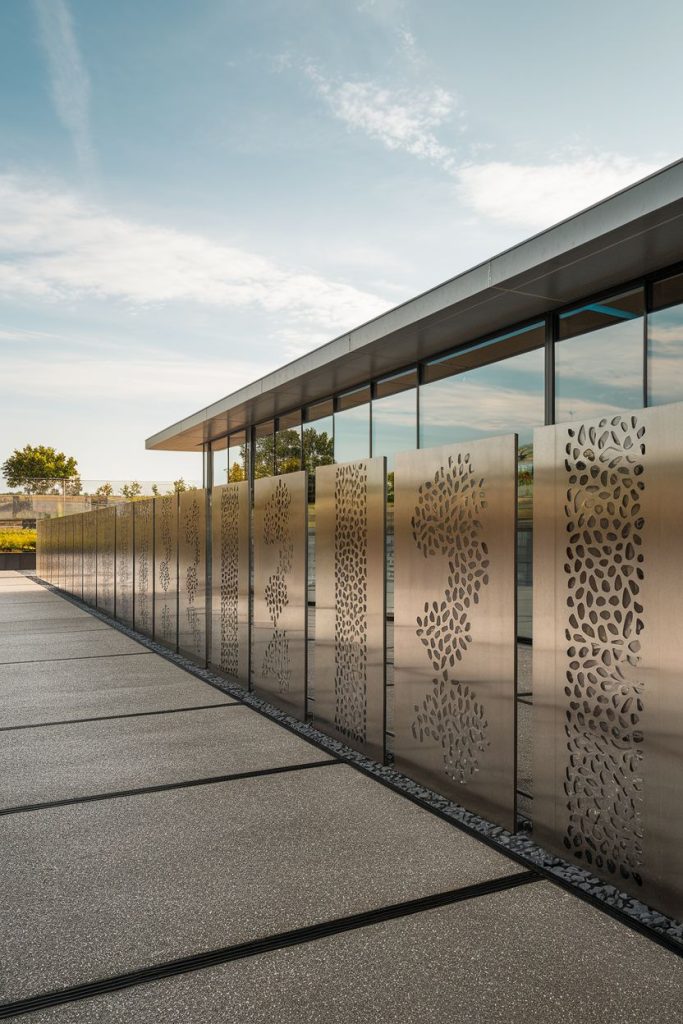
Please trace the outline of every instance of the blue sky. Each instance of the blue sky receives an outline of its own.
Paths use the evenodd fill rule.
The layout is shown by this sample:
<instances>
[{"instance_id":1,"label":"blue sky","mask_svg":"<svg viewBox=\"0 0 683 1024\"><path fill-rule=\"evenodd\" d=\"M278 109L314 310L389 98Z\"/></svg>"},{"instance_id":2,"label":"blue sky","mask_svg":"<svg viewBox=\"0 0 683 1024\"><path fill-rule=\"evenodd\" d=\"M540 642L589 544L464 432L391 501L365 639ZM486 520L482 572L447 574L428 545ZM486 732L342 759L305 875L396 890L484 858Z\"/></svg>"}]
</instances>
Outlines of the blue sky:
<instances>
[{"instance_id":1,"label":"blue sky","mask_svg":"<svg viewBox=\"0 0 683 1024\"><path fill-rule=\"evenodd\" d=\"M0 21L0 462L15 446L47 442L77 456L83 477L166 479L199 475L196 456L144 452L144 437L290 359L680 157L682 5L672 2L468 3L451 0L288 0L2 0Z\"/></svg>"}]
</instances>

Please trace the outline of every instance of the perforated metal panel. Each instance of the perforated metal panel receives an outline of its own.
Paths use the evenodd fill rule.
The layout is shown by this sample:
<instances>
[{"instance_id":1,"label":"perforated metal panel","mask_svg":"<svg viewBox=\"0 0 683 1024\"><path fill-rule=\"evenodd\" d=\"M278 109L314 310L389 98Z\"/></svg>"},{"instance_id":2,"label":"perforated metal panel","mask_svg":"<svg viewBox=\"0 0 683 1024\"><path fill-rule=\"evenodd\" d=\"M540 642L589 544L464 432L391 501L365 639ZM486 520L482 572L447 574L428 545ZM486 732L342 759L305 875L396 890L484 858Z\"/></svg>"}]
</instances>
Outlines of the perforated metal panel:
<instances>
[{"instance_id":1,"label":"perforated metal panel","mask_svg":"<svg viewBox=\"0 0 683 1024\"><path fill-rule=\"evenodd\" d=\"M683 519L683 405L677 404L535 430L534 553L534 837L545 846L677 918L683 918L683 820L679 811L683 789L683 645L680 639L683 611L681 523Z\"/></svg>"},{"instance_id":2,"label":"perforated metal panel","mask_svg":"<svg viewBox=\"0 0 683 1024\"><path fill-rule=\"evenodd\" d=\"M71 517L73 528L73 588L72 593L77 599L82 599L83 585L83 554L82 550L83 544L83 518L82 514L76 514Z\"/></svg>"},{"instance_id":3,"label":"perforated metal panel","mask_svg":"<svg viewBox=\"0 0 683 1024\"><path fill-rule=\"evenodd\" d=\"M66 516L61 520L62 526L60 541L63 549L62 566L62 576L61 585L63 590L71 595L73 583L73 529L71 516Z\"/></svg>"},{"instance_id":4,"label":"perforated metal panel","mask_svg":"<svg viewBox=\"0 0 683 1024\"><path fill-rule=\"evenodd\" d=\"M316 474L316 618L314 705L315 725L381 763L384 755L385 611L385 458L317 467Z\"/></svg>"},{"instance_id":5,"label":"perforated metal panel","mask_svg":"<svg viewBox=\"0 0 683 1024\"><path fill-rule=\"evenodd\" d=\"M178 648L180 652L202 664L206 664L206 492L200 488L180 493L179 498L179 517L178 542L179 558L178 582L179 590L178 613Z\"/></svg>"},{"instance_id":6,"label":"perforated metal panel","mask_svg":"<svg viewBox=\"0 0 683 1024\"><path fill-rule=\"evenodd\" d=\"M100 509L96 512L97 532L97 608L110 616L114 616L115 610L115 541L116 511L114 506Z\"/></svg>"},{"instance_id":7,"label":"perforated metal panel","mask_svg":"<svg viewBox=\"0 0 683 1024\"><path fill-rule=\"evenodd\" d=\"M250 508L249 485L247 480L214 487L212 495L212 639L211 662L213 666L240 682L246 688L249 684L249 610Z\"/></svg>"},{"instance_id":8,"label":"perforated metal panel","mask_svg":"<svg viewBox=\"0 0 683 1024\"><path fill-rule=\"evenodd\" d=\"M174 494L155 499L154 519L155 523L155 577L154 638L173 650L177 649L178 618L177 613L178 587L178 495Z\"/></svg>"},{"instance_id":9,"label":"perforated metal panel","mask_svg":"<svg viewBox=\"0 0 683 1024\"><path fill-rule=\"evenodd\" d=\"M127 502L116 505L116 619L128 625L133 625L134 617L134 502Z\"/></svg>"},{"instance_id":10,"label":"perforated metal panel","mask_svg":"<svg viewBox=\"0 0 683 1024\"><path fill-rule=\"evenodd\" d=\"M135 629L151 637L153 633L154 587L154 499L150 498L133 503L134 513L134 623Z\"/></svg>"},{"instance_id":11,"label":"perforated metal panel","mask_svg":"<svg viewBox=\"0 0 683 1024\"><path fill-rule=\"evenodd\" d=\"M97 574L97 561L96 557L97 545L97 511L90 511L83 514L83 601L95 607L97 594L96 584Z\"/></svg>"},{"instance_id":12,"label":"perforated metal panel","mask_svg":"<svg viewBox=\"0 0 683 1024\"><path fill-rule=\"evenodd\" d=\"M270 701L303 721L306 713L307 608L306 597L307 563L307 474L302 471L275 478L257 479L254 484L254 594L251 671L254 688Z\"/></svg>"},{"instance_id":13,"label":"perforated metal panel","mask_svg":"<svg viewBox=\"0 0 683 1024\"><path fill-rule=\"evenodd\" d=\"M516 642L516 437L512 435L460 445L408 452L395 456L395 561L394 678L395 737L394 746L396 768L477 813L512 830L516 828L515 701Z\"/></svg>"}]
</instances>

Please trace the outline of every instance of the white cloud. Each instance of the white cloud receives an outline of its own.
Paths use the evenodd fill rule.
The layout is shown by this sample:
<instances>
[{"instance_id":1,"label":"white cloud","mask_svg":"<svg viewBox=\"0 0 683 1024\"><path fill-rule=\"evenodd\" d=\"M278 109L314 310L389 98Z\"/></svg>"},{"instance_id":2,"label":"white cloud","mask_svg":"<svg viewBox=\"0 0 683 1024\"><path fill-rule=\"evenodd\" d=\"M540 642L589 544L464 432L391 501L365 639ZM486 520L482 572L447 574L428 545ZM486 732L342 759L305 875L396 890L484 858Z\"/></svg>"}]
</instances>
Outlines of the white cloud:
<instances>
[{"instance_id":1,"label":"white cloud","mask_svg":"<svg viewBox=\"0 0 683 1024\"><path fill-rule=\"evenodd\" d=\"M8 395L19 394L25 399L37 398L54 400L59 395L68 401L99 400L139 406L153 400L156 406L164 405L203 406L215 390L227 395L273 368L255 360L232 357L223 361L195 360L179 355L148 351L141 355L123 347L109 357L71 352L42 352L38 359L33 352L16 354L4 363L2 377L2 391Z\"/></svg>"},{"instance_id":2,"label":"white cloud","mask_svg":"<svg viewBox=\"0 0 683 1024\"><path fill-rule=\"evenodd\" d=\"M314 84L319 95L325 100L334 116L350 127L380 142L390 150L405 152L422 159L428 160L448 170L455 165L452 151L440 142L434 131L450 120L458 105L453 94L440 87L390 89L372 80L336 82L328 81L314 65L308 65L304 71Z\"/></svg>"},{"instance_id":3,"label":"white cloud","mask_svg":"<svg viewBox=\"0 0 683 1024\"><path fill-rule=\"evenodd\" d=\"M121 300L132 305L165 304L181 301L225 308L257 307L272 315L282 329L296 335L297 329L322 341L384 311L391 304L376 295L317 274L284 268L257 254L198 235L121 218L72 194L27 184L14 177L0 177L0 257L0 294L70 301L85 297Z\"/></svg>"},{"instance_id":4,"label":"white cloud","mask_svg":"<svg viewBox=\"0 0 683 1024\"><path fill-rule=\"evenodd\" d=\"M617 154L577 155L545 164L516 164L505 161L496 161L461 167L456 172L459 194L464 203L481 215L501 223L543 229L632 184L656 170L658 165Z\"/></svg>"},{"instance_id":5,"label":"white cloud","mask_svg":"<svg viewBox=\"0 0 683 1024\"><path fill-rule=\"evenodd\" d=\"M89 122L90 81L78 45L70 12L65 0L33 0L41 41L47 56L51 82L52 100L59 118L71 135L82 170L88 175L92 172L94 161Z\"/></svg>"}]
</instances>

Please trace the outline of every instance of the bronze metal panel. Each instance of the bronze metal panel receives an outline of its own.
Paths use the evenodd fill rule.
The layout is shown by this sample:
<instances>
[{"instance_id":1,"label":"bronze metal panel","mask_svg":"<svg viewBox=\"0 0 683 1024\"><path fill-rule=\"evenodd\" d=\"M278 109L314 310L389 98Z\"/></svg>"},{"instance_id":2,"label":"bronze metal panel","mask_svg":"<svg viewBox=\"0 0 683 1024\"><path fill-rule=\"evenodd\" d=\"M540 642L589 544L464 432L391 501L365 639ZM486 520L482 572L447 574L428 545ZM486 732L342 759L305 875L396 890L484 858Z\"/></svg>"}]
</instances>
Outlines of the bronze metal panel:
<instances>
[{"instance_id":1,"label":"bronze metal panel","mask_svg":"<svg viewBox=\"0 0 683 1024\"><path fill-rule=\"evenodd\" d=\"M71 516L65 516L61 521L60 542L62 549L62 566L61 587L67 593L71 594L73 582L73 529L71 520Z\"/></svg>"},{"instance_id":2,"label":"bronze metal panel","mask_svg":"<svg viewBox=\"0 0 683 1024\"><path fill-rule=\"evenodd\" d=\"M96 512L97 534L97 608L113 617L115 613L115 570L116 514L115 505L100 509Z\"/></svg>"},{"instance_id":3,"label":"bronze metal panel","mask_svg":"<svg viewBox=\"0 0 683 1024\"><path fill-rule=\"evenodd\" d=\"M399 770L480 815L511 830L516 829L516 435L509 435L462 444L403 453L396 456L394 520L395 537L394 698L395 765Z\"/></svg>"},{"instance_id":4,"label":"bronze metal panel","mask_svg":"<svg viewBox=\"0 0 683 1024\"><path fill-rule=\"evenodd\" d=\"M314 705L315 726L379 762L384 758L385 709L385 553L386 459L377 458L355 462L318 467L316 471L316 619Z\"/></svg>"},{"instance_id":5,"label":"bronze metal panel","mask_svg":"<svg viewBox=\"0 0 683 1024\"><path fill-rule=\"evenodd\" d=\"M97 570L97 561L96 557L97 545L97 511L90 511L82 514L83 524L83 601L89 605L94 607L96 603L97 592L96 588Z\"/></svg>"},{"instance_id":6,"label":"bronze metal panel","mask_svg":"<svg viewBox=\"0 0 683 1024\"><path fill-rule=\"evenodd\" d=\"M680 808L683 785L683 645L680 639L683 610L681 523L683 519L683 403L535 430L534 448L535 478L534 503L534 835L541 844L676 918L683 919L683 819Z\"/></svg>"},{"instance_id":7,"label":"bronze metal panel","mask_svg":"<svg viewBox=\"0 0 683 1024\"><path fill-rule=\"evenodd\" d=\"M214 487L212 494L212 637L211 665L240 682L247 689L249 685L249 576L250 554L250 494L248 481L240 481Z\"/></svg>"},{"instance_id":8,"label":"bronze metal panel","mask_svg":"<svg viewBox=\"0 0 683 1024\"><path fill-rule=\"evenodd\" d=\"M174 494L156 498L154 512L155 554L154 607L154 638L173 650L177 650L178 619L177 614L178 584L178 495Z\"/></svg>"},{"instance_id":9,"label":"bronze metal panel","mask_svg":"<svg viewBox=\"0 0 683 1024\"><path fill-rule=\"evenodd\" d=\"M134 625L135 629L151 637L153 636L154 586L154 498L133 502L134 512Z\"/></svg>"},{"instance_id":10,"label":"bronze metal panel","mask_svg":"<svg viewBox=\"0 0 683 1024\"><path fill-rule=\"evenodd\" d=\"M83 561L82 553L83 539L83 518L82 514L76 514L71 517L73 528L73 586L72 593L77 599L82 599L82 589Z\"/></svg>"},{"instance_id":11,"label":"bronze metal panel","mask_svg":"<svg viewBox=\"0 0 683 1024\"><path fill-rule=\"evenodd\" d=\"M131 627L134 622L134 502L127 502L116 505L116 619Z\"/></svg>"},{"instance_id":12,"label":"bronze metal panel","mask_svg":"<svg viewBox=\"0 0 683 1024\"><path fill-rule=\"evenodd\" d=\"M45 534L42 523L39 519L36 523L36 576L40 579L44 579L44 540Z\"/></svg>"},{"instance_id":13,"label":"bronze metal panel","mask_svg":"<svg viewBox=\"0 0 683 1024\"><path fill-rule=\"evenodd\" d=\"M178 561L178 584L179 588L178 611L178 651L201 664L206 665L206 490L194 489L179 494Z\"/></svg>"},{"instance_id":14,"label":"bronze metal panel","mask_svg":"<svg viewBox=\"0 0 683 1024\"><path fill-rule=\"evenodd\" d=\"M301 720L306 718L307 621L306 583L307 579L307 475L304 470L287 475L254 480L254 586L252 652L252 678L254 689L274 704Z\"/></svg>"}]
</instances>

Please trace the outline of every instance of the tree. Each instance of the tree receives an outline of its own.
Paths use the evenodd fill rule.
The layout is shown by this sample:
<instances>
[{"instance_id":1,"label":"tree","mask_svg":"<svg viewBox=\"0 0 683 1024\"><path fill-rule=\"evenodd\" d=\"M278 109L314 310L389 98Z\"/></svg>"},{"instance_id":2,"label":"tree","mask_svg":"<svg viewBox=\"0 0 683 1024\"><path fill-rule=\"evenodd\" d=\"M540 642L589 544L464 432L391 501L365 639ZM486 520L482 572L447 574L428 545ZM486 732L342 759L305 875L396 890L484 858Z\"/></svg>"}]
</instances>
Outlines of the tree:
<instances>
[{"instance_id":1,"label":"tree","mask_svg":"<svg viewBox=\"0 0 683 1024\"><path fill-rule=\"evenodd\" d=\"M98 499L97 505L109 505L110 499L114 493L114 488L111 483L108 482L99 484L95 491L95 498Z\"/></svg>"},{"instance_id":2,"label":"tree","mask_svg":"<svg viewBox=\"0 0 683 1024\"><path fill-rule=\"evenodd\" d=\"M230 468L228 474L228 482L239 482L246 479L246 473L244 468L239 462L235 461Z\"/></svg>"},{"instance_id":3,"label":"tree","mask_svg":"<svg viewBox=\"0 0 683 1024\"><path fill-rule=\"evenodd\" d=\"M154 482L151 486L151 491L153 496L157 497L160 493L158 485Z\"/></svg>"},{"instance_id":4,"label":"tree","mask_svg":"<svg viewBox=\"0 0 683 1024\"><path fill-rule=\"evenodd\" d=\"M142 485L137 481L133 481L129 484L124 484L122 487L122 495L127 498L132 499L142 495Z\"/></svg>"},{"instance_id":5,"label":"tree","mask_svg":"<svg viewBox=\"0 0 683 1024\"><path fill-rule=\"evenodd\" d=\"M2 472L9 487L23 487L26 494L43 494L48 493L56 480L64 481L75 476L77 471L77 459L68 456L63 452L58 452L52 447L40 445L36 446L26 445L22 450L16 449L2 464Z\"/></svg>"},{"instance_id":6,"label":"tree","mask_svg":"<svg viewBox=\"0 0 683 1024\"><path fill-rule=\"evenodd\" d=\"M187 487L183 478L182 477L177 480L173 481L173 491L169 493L180 493L186 491Z\"/></svg>"},{"instance_id":7,"label":"tree","mask_svg":"<svg viewBox=\"0 0 683 1024\"><path fill-rule=\"evenodd\" d=\"M77 496L82 494L82 482L79 474L75 474L66 482L66 494L70 496Z\"/></svg>"}]
</instances>

